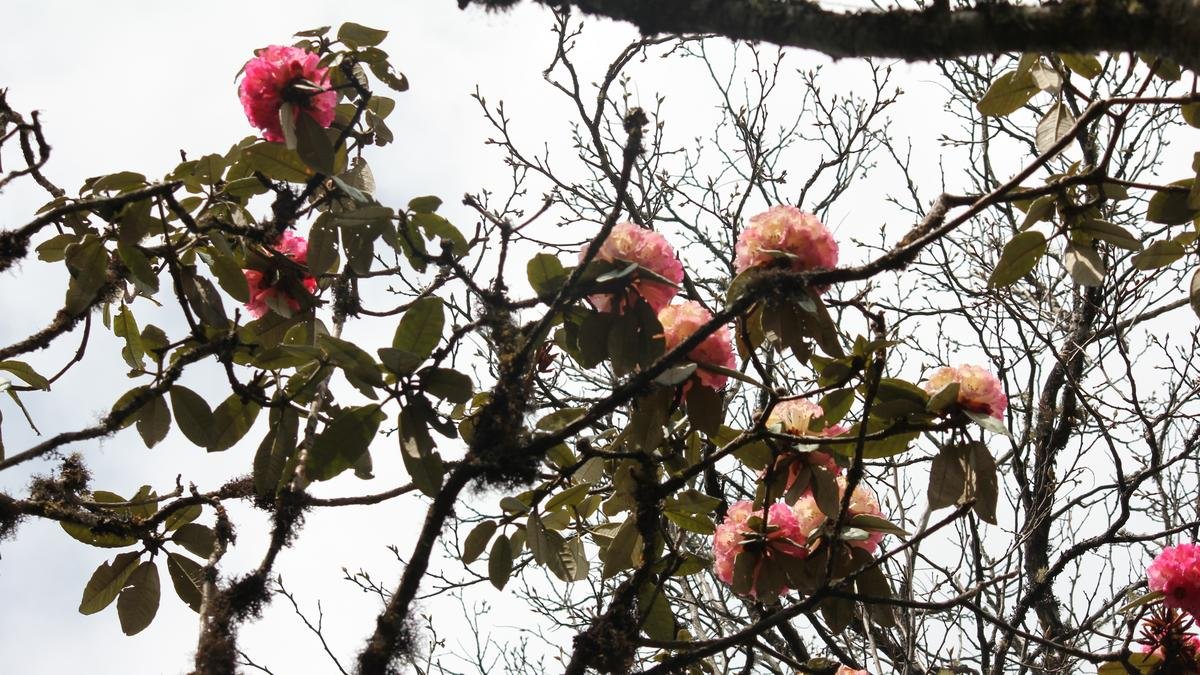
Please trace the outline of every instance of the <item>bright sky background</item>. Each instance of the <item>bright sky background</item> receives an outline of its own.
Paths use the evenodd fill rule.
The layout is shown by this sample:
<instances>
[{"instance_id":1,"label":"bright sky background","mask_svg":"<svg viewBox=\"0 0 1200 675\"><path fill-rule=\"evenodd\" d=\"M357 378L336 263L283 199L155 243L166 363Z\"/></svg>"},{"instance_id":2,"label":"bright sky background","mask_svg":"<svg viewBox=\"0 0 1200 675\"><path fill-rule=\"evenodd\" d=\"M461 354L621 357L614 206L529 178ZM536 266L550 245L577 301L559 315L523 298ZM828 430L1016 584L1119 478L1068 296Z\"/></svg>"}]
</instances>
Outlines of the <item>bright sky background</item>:
<instances>
[{"instance_id":1,"label":"bright sky background","mask_svg":"<svg viewBox=\"0 0 1200 675\"><path fill-rule=\"evenodd\" d=\"M397 0L335 4L311 2L86 2L5 0L0 32L0 83L18 111L40 110L54 154L45 173L70 193L88 176L131 169L156 178L178 163L180 148L192 156L221 151L251 132L236 97L234 76L256 46L289 42L293 31L350 20L392 31L383 47L413 83L389 121L397 143L369 154L384 204L402 204L415 195L438 194L447 201L447 214L462 226L472 220L457 200L463 193L506 183L508 175L496 151L480 144L489 132L469 94L478 84L490 100L504 98L520 135L570 149L561 97L553 96L540 75L551 55L550 12L527 5L503 16L457 10L454 0ZM176 598L164 574L163 602L153 625L135 638L121 635L114 607L87 618L76 613L81 591L92 570L115 552L87 547L65 536L55 524L31 521L21 526L16 539L0 543L0 673L72 673L84 666L91 675L188 672L196 634L195 615ZM283 554L279 569L307 611L321 599L328 639L347 664L373 625L376 604L341 579L341 567L364 568L391 587L401 569L384 546L393 542L406 554L424 512L422 500L413 498L370 509L311 512L297 545ZM207 491L223 478L247 472L254 450L249 443L210 457L175 434L149 452L131 430L100 442L76 445L94 472L94 487L130 494L145 482L167 492L177 473ZM48 432L93 424L127 383L112 338L97 325L91 359L55 386L53 395L26 397L35 420ZM45 324L62 300L61 268L32 261L0 277L0 344L8 344ZM285 603L276 600L261 621L242 630L241 647L279 674L330 672L332 667ZM596 73L635 33L626 27L594 21L581 48L580 62ZM263 515L240 506L232 511L242 539L224 563L237 570L256 563L262 551ZM330 494L379 491L408 481L390 453L375 451L377 479L365 485L347 477L317 488ZM19 227L46 198L29 184L19 184L0 196L0 228ZM674 73L668 81L647 81L635 91L669 90L680 112L704 104L698 73ZM488 620L498 625L530 625L519 609L486 584L475 589L475 597L504 608ZM5 442L12 453L35 442L8 401L3 402ZM51 467L39 461L0 476L0 490L22 495L30 475ZM464 639L458 606L429 604L451 630L440 635L452 641ZM61 350L28 358L42 372L55 372L65 359ZM899 113L912 119L928 113L919 101L904 102ZM218 395L211 382L185 378L184 384ZM681 141L705 130L688 130L689 116L680 113ZM899 66L914 85L921 71ZM62 342L67 353L74 349L74 334ZM854 214L850 205L841 211L842 220ZM823 60L804 55L795 64Z\"/></svg>"}]
</instances>

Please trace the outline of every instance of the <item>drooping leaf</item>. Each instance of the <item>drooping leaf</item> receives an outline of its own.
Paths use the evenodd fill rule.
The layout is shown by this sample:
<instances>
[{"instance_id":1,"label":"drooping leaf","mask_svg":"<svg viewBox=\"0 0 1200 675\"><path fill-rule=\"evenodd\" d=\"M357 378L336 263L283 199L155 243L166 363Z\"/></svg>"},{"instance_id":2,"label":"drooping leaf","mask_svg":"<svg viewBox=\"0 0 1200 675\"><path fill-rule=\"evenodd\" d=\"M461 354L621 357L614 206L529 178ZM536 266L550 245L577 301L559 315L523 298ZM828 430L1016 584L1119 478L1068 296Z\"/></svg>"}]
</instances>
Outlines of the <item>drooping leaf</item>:
<instances>
[{"instance_id":1,"label":"drooping leaf","mask_svg":"<svg viewBox=\"0 0 1200 675\"><path fill-rule=\"evenodd\" d=\"M380 425L386 417L378 405L373 404L360 407L348 408L339 413L333 420L316 438L308 455L307 472L310 480L328 480L351 468L363 453L367 452L378 431Z\"/></svg>"},{"instance_id":2,"label":"drooping leaf","mask_svg":"<svg viewBox=\"0 0 1200 675\"><path fill-rule=\"evenodd\" d=\"M1168 266L1182 257L1186 252L1181 244L1173 240L1161 240L1152 243L1141 252L1131 258L1131 263L1137 270L1150 270Z\"/></svg>"},{"instance_id":3,"label":"drooping leaf","mask_svg":"<svg viewBox=\"0 0 1200 675\"><path fill-rule=\"evenodd\" d=\"M484 550L498 528L494 520L484 520L474 527L464 540L462 548L462 560L464 564L471 564Z\"/></svg>"},{"instance_id":4,"label":"drooping leaf","mask_svg":"<svg viewBox=\"0 0 1200 675\"><path fill-rule=\"evenodd\" d=\"M1037 150L1041 153L1046 153L1068 134L1075 123L1075 119L1065 104L1058 103L1051 107L1039 122L1036 128L1035 141Z\"/></svg>"},{"instance_id":5,"label":"drooping leaf","mask_svg":"<svg viewBox=\"0 0 1200 675\"><path fill-rule=\"evenodd\" d=\"M125 585L128 579L138 567L139 552L120 553L110 562L104 563L97 568L85 586L79 608L81 614L88 615L101 611L114 601Z\"/></svg>"},{"instance_id":6,"label":"drooping leaf","mask_svg":"<svg viewBox=\"0 0 1200 675\"><path fill-rule=\"evenodd\" d=\"M1028 72L1020 73L1014 70L1003 73L992 82L984 96L976 105L977 111L986 116L1005 116L1017 110L1030 100L1039 90L1034 78Z\"/></svg>"},{"instance_id":7,"label":"drooping leaf","mask_svg":"<svg viewBox=\"0 0 1200 675\"><path fill-rule=\"evenodd\" d=\"M247 433L257 417L261 407L257 402L250 400L244 400L235 392L225 399L212 414L212 423L210 443L207 447L209 452L216 452L223 451L233 446Z\"/></svg>"},{"instance_id":8,"label":"drooping leaf","mask_svg":"<svg viewBox=\"0 0 1200 675\"><path fill-rule=\"evenodd\" d=\"M488 562L488 574L490 582L498 590L503 590L511 575L513 564L513 554L511 545L507 536L502 534L497 536L490 550Z\"/></svg>"},{"instance_id":9,"label":"drooping leaf","mask_svg":"<svg viewBox=\"0 0 1200 675\"><path fill-rule=\"evenodd\" d=\"M1041 232L1030 230L1018 234L1006 244L999 260L988 281L989 286L995 288L1005 287L1014 283L1031 271L1045 253L1047 244L1045 237Z\"/></svg>"},{"instance_id":10,"label":"drooping leaf","mask_svg":"<svg viewBox=\"0 0 1200 675\"><path fill-rule=\"evenodd\" d=\"M189 441L198 446L208 448L214 438L213 413L205 399L192 390L176 384L170 388L171 407L174 413L176 423L185 436Z\"/></svg>"},{"instance_id":11,"label":"drooping leaf","mask_svg":"<svg viewBox=\"0 0 1200 675\"><path fill-rule=\"evenodd\" d=\"M118 616L122 630L126 635L134 635L145 629L154 620L160 601L160 580L157 566L151 561L143 561L127 579L127 585L121 592L117 601Z\"/></svg>"},{"instance_id":12,"label":"drooping leaf","mask_svg":"<svg viewBox=\"0 0 1200 675\"><path fill-rule=\"evenodd\" d=\"M443 302L440 298L431 296L416 301L410 306L401 319L392 342L392 347L414 355L423 360L429 356L440 341L444 323L444 315Z\"/></svg>"},{"instance_id":13,"label":"drooping leaf","mask_svg":"<svg viewBox=\"0 0 1200 675\"><path fill-rule=\"evenodd\" d=\"M172 541L178 544L200 558L206 560L211 556L216 544L215 534L212 529L206 526L194 523L189 523L178 528L171 537Z\"/></svg>"},{"instance_id":14,"label":"drooping leaf","mask_svg":"<svg viewBox=\"0 0 1200 675\"><path fill-rule=\"evenodd\" d=\"M202 566L190 558L173 552L167 552L167 569L177 596L195 612L199 612L202 599L203 571Z\"/></svg>"}]
</instances>

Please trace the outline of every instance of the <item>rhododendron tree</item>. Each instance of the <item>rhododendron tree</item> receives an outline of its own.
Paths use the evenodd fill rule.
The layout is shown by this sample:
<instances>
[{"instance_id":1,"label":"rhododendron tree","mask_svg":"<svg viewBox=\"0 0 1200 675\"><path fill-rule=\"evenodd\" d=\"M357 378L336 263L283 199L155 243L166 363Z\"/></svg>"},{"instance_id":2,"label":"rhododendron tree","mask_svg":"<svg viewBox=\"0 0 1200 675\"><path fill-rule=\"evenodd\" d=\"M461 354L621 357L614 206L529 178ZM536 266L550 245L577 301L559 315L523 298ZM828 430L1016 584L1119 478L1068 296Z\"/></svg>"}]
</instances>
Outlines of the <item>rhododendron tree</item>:
<instances>
[{"instance_id":1,"label":"rhododendron tree","mask_svg":"<svg viewBox=\"0 0 1200 675\"><path fill-rule=\"evenodd\" d=\"M436 59L384 30L351 23L303 31L268 47L241 46L236 85L195 95L224 101L245 127L216 150L185 154L160 177L122 167L69 190L55 183L51 124L0 97L0 189L45 204L0 228L0 271L9 303L28 278L61 280L45 315L10 312L0 331L0 538L22 552L48 530L89 563L87 578L63 578L53 564L20 577L26 586L69 587L81 600L45 612L80 611L94 627L148 636L182 615L199 621L186 658L197 675L253 672L749 673L1196 673L1195 615L1200 614L1197 472L1200 461L1200 342L1189 306L1200 313L1198 165L1161 151L1195 142L1185 127L1200 126L1193 51L1160 39L1146 17L1162 15L1185 37L1194 8L1086 4L933 3L916 11L828 12L817 3L593 1L553 3L544 85L571 118L522 125L521 103L490 100L506 83L488 82L475 91L488 149L461 169L470 193L430 196L381 171L389 152L410 166L425 158L400 141L465 135L443 111L392 118L407 81L395 64ZM725 40L720 34L816 46L831 54L943 58L913 74L880 62L843 63L824 73L802 54ZM298 589L288 583L313 561L301 549L311 532L335 530L361 550L318 541L321 554L345 556L335 584ZM572 4L646 29L605 64L588 57L594 22L569 13ZM188 463L142 484L111 466L136 461L143 447L220 467L217 479ZM361 617L313 615L306 606L341 590L369 601ZM82 393L103 397L104 412L78 419ZM128 662L116 647L109 659L81 653L74 667ZM298 614L301 640L268 607ZM115 362L129 381L97 377ZM490 185L488 162L511 175ZM362 551L391 551L389 567ZM708 86L716 106L695 104Z\"/></svg>"}]
</instances>

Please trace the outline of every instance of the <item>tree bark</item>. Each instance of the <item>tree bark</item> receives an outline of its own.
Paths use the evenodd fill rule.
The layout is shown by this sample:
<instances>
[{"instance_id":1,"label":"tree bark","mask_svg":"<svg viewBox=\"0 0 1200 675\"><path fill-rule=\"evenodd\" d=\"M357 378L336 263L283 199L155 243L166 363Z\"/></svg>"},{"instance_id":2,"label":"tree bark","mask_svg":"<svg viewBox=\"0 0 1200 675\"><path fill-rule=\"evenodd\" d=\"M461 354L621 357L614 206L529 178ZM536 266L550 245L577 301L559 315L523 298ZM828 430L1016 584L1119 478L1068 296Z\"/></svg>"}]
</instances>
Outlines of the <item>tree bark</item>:
<instances>
[{"instance_id":1,"label":"tree bark","mask_svg":"<svg viewBox=\"0 0 1200 675\"><path fill-rule=\"evenodd\" d=\"M644 33L712 33L727 37L816 50L835 58L856 57L881 57L917 61L1014 52L1141 52L1166 58L1200 71L1200 4L1197 0L1069 0L1037 6L1012 4L1003 1L979 2L972 8L948 10L941 2L923 10L898 9L839 12L822 9L819 3L802 0L654 0L532 0L546 6L575 8L584 12L634 24ZM458 0L461 8L474 3L495 9L515 5L517 0Z\"/></svg>"}]
</instances>

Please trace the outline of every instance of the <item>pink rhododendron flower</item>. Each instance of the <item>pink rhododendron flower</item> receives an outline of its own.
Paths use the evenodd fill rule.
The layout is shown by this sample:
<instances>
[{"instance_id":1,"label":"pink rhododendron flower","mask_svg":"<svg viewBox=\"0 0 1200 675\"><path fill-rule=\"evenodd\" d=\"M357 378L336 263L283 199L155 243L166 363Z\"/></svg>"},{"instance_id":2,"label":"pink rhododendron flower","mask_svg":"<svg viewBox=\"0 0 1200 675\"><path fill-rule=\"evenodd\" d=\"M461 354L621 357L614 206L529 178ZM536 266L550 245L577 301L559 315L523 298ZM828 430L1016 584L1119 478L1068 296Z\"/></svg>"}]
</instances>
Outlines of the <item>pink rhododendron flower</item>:
<instances>
[{"instance_id":1,"label":"pink rhododendron flower","mask_svg":"<svg viewBox=\"0 0 1200 675\"><path fill-rule=\"evenodd\" d=\"M793 512L802 532L807 536L824 524L828 517L820 509L812 493L808 492L800 497L792 507ZM856 486L849 503L848 518L862 513L882 518L883 514L875 497L871 491L860 483ZM882 532L868 531L868 537L863 540L847 542L852 546L860 548L869 553L875 553L884 535ZM839 489L839 499L845 496L846 479L840 475L837 480Z\"/></svg>"},{"instance_id":2,"label":"pink rhododendron flower","mask_svg":"<svg viewBox=\"0 0 1200 675\"><path fill-rule=\"evenodd\" d=\"M761 535L760 531L753 528L747 522L752 516L763 517L763 510L754 511L752 501L741 501L730 506L723 521L716 529L713 541L714 567L716 574L726 584L732 585L736 558L744 550L743 541ZM806 539L798 524L791 508L784 504L776 502L767 510L766 527L778 528L766 534L766 546L761 552L761 559L754 572L750 595L754 596L758 578L764 565L770 565L776 556L807 557L807 550L804 546ZM788 589L783 589L779 592L784 593Z\"/></svg>"},{"instance_id":3,"label":"pink rhododendron flower","mask_svg":"<svg viewBox=\"0 0 1200 675\"><path fill-rule=\"evenodd\" d=\"M922 386L928 393L933 394L952 382L957 382L959 386L957 401L962 408L991 416L997 419L1002 419L1008 403L1001 382L993 373L983 367L972 365L962 365L955 367L943 367L934 372Z\"/></svg>"},{"instance_id":4,"label":"pink rhododendron flower","mask_svg":"<svg viewBox=\"0 0 1200 675\"><path fill-rule=\"evenodd\" d=\"M868 671L864 669L853 669L848 666L842 665L838 669L834 675L870 675Z\"/></svg>"},{"instance_id":5,"label":"pink rhododendron flower","mask_svg":"<svg viewBox=\"0 0 1200 675\"><path fill-rule=\"evenodd\" d=\"M645 300L656 313L668 305L678 292L674 284L679 284L684 278L683 268L672 247L663 235L629 222L623 222L616 225L597 253L595 260L620 263L634 263L671 283L669 283L635 271L625 297L603 294L589 295L590 302L601 312L622 311L622 300L632 303L638 295ZM587 250L586 246L580 253L581 261Z\"/></svg>"},{"instance_id":6,"label":"pink rhododendron flower","mask_svg":"<svg viewBox=\"0 0 1200 675\"><path fill-rule=\"evenodd\" d=\"M790 266L792 270L802 271L835 268L838 260L838 244L826 227L815 216L788 205L779 205L751 218L747 227L740 233L736 246L735 269L740 273L750 268L777 265ZM787 259L791 265L784 265L781 261Z\"/></svg>"},{"instance_id":7,"label":"pink rhododendron flower","mask_svg":"<svg viewBox=\"0 0 1200 675\"><path fill-rule=\"evenodd\" d=\"M736 364L729 327L722 325L687 354L689 359L702 365L694 372L701 385L717 390L724 386L728 376L705 369L704 364L714 365L732 369ZM659 312L658 318L664 330L665 349L669 351L687 339L712 319L712 314L696 301L686 301L665 307Z\"/></svg>"},{"instance_id":8,"label":"pink rhododendron flower","mask_svg":"<svg viewBox=\"0 0 1200 675\"><path fill-rule=\"evenodd\" d=\"M247 310L254 318L260 318L270 310L269 299L283 297L288 307L294 312L299 311L302 306L298 299L287 294L285 290L275 283L274 274L268 275L262 271L254 269L245 269L243 272L249 288L249 299L246 303ZM277 244L271 248L302 265L307 265L307 240L286 230ZM313 276L304 275L301 282L306 290L311 294L317 290L317 281Z\"/></svg>"},{"instance_id":9,"label":"pink rhododendron flower","mask_svg":"<svg viewBox=\"0 0 1200 675\"><path fill-rule=\"evenodd\" d=\"M784 433L796 436L813 436L829 438L844 434L848 429L841 425L835 425L820 429L815 429L815 421L825 416L822 406L807 400L797 399L781 401L773 409L766 422L768 428L778 424Z\"/></svg>"},{"instance_id":10,"label":"pink rhododendron flower","mask_svg":"<svg viewBox=\"0 0 1200 675\"><path fill-rule=\"evenodd\" d=\"M293 103L297 117L302 111L323 127L329 127L334 119L337 94L330 89L327 69L318 67L320 58L317 54L295 47L272 45L257 51L255 57L244 65L244 77L239 88L239 96L250 124L262 130L265 140L276 142L285 141L279 114L283 103ZM298 86L304 80L325 90L318 93Z\"/></svg>"},{"instance_id":11,"label":"pink rhododendron flower","mask_svg":"<svg viewBox=\"0 0 1200 675\"><path fill-rule=\"evenodd\" d=\"M1192 544L1181 544L1167 547L1156 557L1147 570L1148 586L1153 591L1161 591L1164 595L1164 606L1185 610L1195 617L1200 615L1200 545Z\"/></svg>"}]
</instances>

